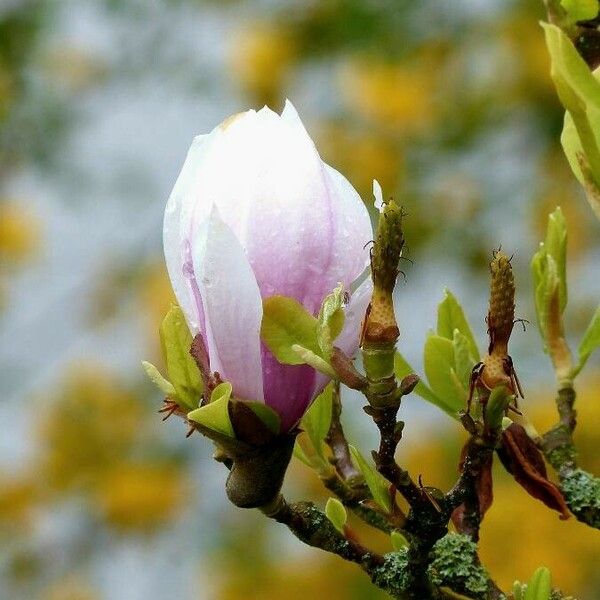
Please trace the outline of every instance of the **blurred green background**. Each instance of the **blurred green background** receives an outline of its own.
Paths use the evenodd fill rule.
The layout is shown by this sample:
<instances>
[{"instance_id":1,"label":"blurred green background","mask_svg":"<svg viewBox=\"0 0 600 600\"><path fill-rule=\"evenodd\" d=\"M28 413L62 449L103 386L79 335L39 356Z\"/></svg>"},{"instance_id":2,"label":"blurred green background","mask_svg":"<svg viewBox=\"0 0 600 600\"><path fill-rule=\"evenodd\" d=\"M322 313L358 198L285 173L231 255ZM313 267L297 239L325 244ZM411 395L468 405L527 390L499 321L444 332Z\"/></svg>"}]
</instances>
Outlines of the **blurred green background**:
<instances>
[{"instance_id":1,"label":"blurred green background","mask_svg":"<svg viewBox=\"0 0 600 600\"><path fill-rule=\"evenodd\" d=\"M164 205L194 134L207 132L230 114L265 104L280 111L287 96L295 104L324 159L344 173L371 207L373 177L405 206L408 259L397 297L403 352L413 365L420 366L422 344L446 285L460 298L484 346L488 261L493 247L515 254L519 316L534 321L528 266L550 211L559 203L567 217L570 235L570 333L579 337L600 297L600 232L557 143L563 114L554 93L539 19L543 18L542 1L476 0L437 1L361 0L1 0L0 5L0 334L0 598L56 600L268 599L312 597L353 600L382 597L358 569L303 545L259 514L232 509L224 498L224 470L211 460L211 445L198 435L186 440L184 423L159 419L160 396L143 378L141 359L160 364L157 327L171 299L162 259L161 228ZM600 538L574 519L563 523L497 470L495 502L483 525L482 559L502 586L527 578L538 565L551 567L555 583L584 600L600 598ZM451 486L464 433L444 415L412 396L402 410L407 424L401 459L429 485ZM526 405L539 429L552 422L553 375L533 324L515 335L511 351L526 391ZM599 360L594 357L581 384L579 440L583 467L600 472ZM353 440L366 450L374 445L374 429L361 415L359 399L348 394L344 418ZM289 496L326 500L313 473L295 463L285 485ZM356 525L360 538L385 551L387 540Z\"/></svg>"}]
</instances>

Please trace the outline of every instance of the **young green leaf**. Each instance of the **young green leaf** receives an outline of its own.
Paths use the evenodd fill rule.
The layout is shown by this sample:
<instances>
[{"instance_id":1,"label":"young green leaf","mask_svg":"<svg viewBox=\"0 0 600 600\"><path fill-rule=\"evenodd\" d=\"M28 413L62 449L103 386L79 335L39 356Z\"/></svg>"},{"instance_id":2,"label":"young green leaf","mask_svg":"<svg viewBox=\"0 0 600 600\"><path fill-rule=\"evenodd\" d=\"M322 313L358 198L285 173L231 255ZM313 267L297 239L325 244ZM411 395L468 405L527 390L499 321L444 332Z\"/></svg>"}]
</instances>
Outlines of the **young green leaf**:
<instances>
[{"instance_id":1,"label":"young green leaf","mask_svg":"<svg viewBox=\"0 0 600 600\"><path fill-rule=\"evenodd\" d=\"M330 497L327 501L325 508L325 513L328 519L340 533L344 534L344 527L347 521L347 513L345 508L341 501L336 498Z\"/></svg>"},{"instance_id":2,"label":"young green leaf","mask_svg":"<svg viewBox=\"0 0 600 600\"><path fill-rule=\"evenodd\" d=\"M318 317L318 330L317 334L319 346L324 357L329 357L333 348L333 343L343 329L344 321L345 320L343 307L344 299L344 285L340 283L323 301Z\"/></svg>"},{"instance_id":3,"label":"young green leaf","mask_svg":"<svg viewBox=\"0 0 600 600\"><path fill-rule=\"evenodd\" d=\"M595 18L598 14L599 8L598 0L561 0L561 5L566 11L570 22L574 23L578 21L590 20Z\"/></svg>"},{"instance_id":4,"label":"young green leaf","mask_svg":"<svg viewBox=\"0 0 600 600\"><path fill-rule=\"evenodd\" d=\"M403 548L408 546L408 542L404 535L398 530L393 530L390 535L391 543L393 550L397 552Z\"/></svg>"},{"instance_id":5,"label":"young green leaf","mask_svg":"<svg viewBox=\"0 0 600 600\"><path fill-rule=\"evenodd\" d=\"M318 320L306 311L302 305L294 299L283 296L273 296L263 300L263 316L261 328L261 335L262 339L277 360L285 364L303 364L305 360L292 348L296 345L319 355L320 349L317 338Z\"/></svg>"},{"instance_id":6,"label":"young green leaf","mask_svg":"<svg viewBox=\"0 0 600 600\"><path fill-rule=\"evenodd\" d=\"M294 456L309 468L314 468L315 466L313 462L305 452L300 443L299 439L300 435L296 439L293 451L293 456Z\"/></svg>"},{"instance_id":7,"label":"young green leaf","mask_svg":"<svg viewBox=\"0 0 600 600\"><path fill-rule=\"evenodd\" d=\"M548 221L546 237L544 244L545 250L553 259L556 265L560 298L560 312L564 312L567 302L568 295L567 286L566 261L567 243L567 232L566 223L560 207L558 207L548 216Z\"/></svg>"},{"instance_id":8,"label":"young green leaf","mask_svg":"<svg viewBox=\"0 0 600 600\"><path fill-rule=\"evenodd\" d=\"M452 340L456 329L466 338L470 354L474 362L480 361L480 353L470 326L465 316L463 309L453 294L445 288L443 301L438 305L437 320L437 334L442 337Z\"/></svg>"},{"instance_id":9,"label":"young green leaf","mask_svg":"<svg viewBox=\"0 0 600 600\"><path fill-rule=\"evenodd\" d=\"M584 181L577 155L582 152L588 161L595 182L600 182L600 151L598 141L600 133L600 85L565 33L557 26L547 23L541 23L545 33L546 42L551 58L551 74L561 102L567 111L563 133L561 139L566 156L574 173L583 185Z\"/></svg>"},{"instance_id":10,"label":"young green leaf","mask_svg":"<svg viewBox=\"0 0 600 600\"><path fill-rule=\"evenodd\" d=\"M578 351L579 357L579 364L577 368L578 372L585 365L589 357L600 345L600 305L596 310L580 343Z\"/></svg>"},{"instance_id":11,"label":"young green leaf","mask_svg":"<svg viewBox=\"0 0 600 600\"><path fill-rule=\"evenodd\" d=\"M534 573L527 586L527 589L524 596L524 600L549 600L551 592L551 575L549 570L545 567L539 567Z\"/></svg>"},{"instance_id":12,"label":"young green leaf","mask_svg":"<svg viewBox=\"0 0 600 600\"><path fill-rule=\"evenodd\" d=\"M552 310L552 307L556 305L557 296L560 297L560 283L557 264L553 257L547 251L545 244L541 243L539 251L533 256L531 266L534 283L534 297L539 327L542 337L547 344L548 331L558 331L562 328L559 324L551 322L550 318L555 320L560 318L560 314Z\"/></svg>"},{"instance_id":13,"label":"young green leaf","mask_svg":"<svg viewBox=\"0 0 600 600\"><path fill-rule=\"evenodd\" d=\"M332 414L333 384L329 383L325 388L313 402L311 406L305 414L301 422L301 427L307 433L316 452L320 457L324 457L324 451L323 442L329 430Z\"/></svg>"},{"instance_id":14,"label":"young green leaf","mask_svg":"<svg viewBox=\"0 0 600 600\"><path fill-rule=\"evenodd\" d=\"M190 353L192 338L181 309L174 304L165 317L160 327L161 344L169 379L176 391L176 400L183 408L192 409L198 406L203 388L201 376L198 368Z\"/></svg>"},{"instance_id":15,"label":"young green leaf","mask_svg":"<svg viewBox=\"0 0 600 600\"><path fill-rule=\"evenodd\" d=\"M349 446L353 461L356 467L360 470L371 493L374 500L388 513L392 510L390 491L389 489L390 485L384 477L369 464L357 449L353 446Z\"/></svg>"},{"instance_id":16,"label":"young green leaf","mask_svg":"<svg viewBox=\"0 0 600 600\"><path fill-rule=\"evenodd\" d=\"M224 382L215 387L211 395L211 401L207 404L188 413L187 418L217 432L232 438L236 437L229 416L228 405L232 390L230 382Z\"/></svg>"},{"instance_id":17,"label":"young green leaf","mask_svg":"<svg viewBox=\"0 0 600 600\"><path fill-rule=\"evenodd\" d=\"M514 581L512 591L514 600L525 600L525 595L526 585L518 581Z\"/></svg>"},{"instance_id":18,"label":"young green leaf","mask_svg":"<svg viewBox=\"0 0 600 600\"><path fill-rule=\"evenodd\" d=\"M414 389L414 392L422 398L439 408L454 418L457 418L457 413L432 391L424 382L422 377ZM394 363L394 369L396 377L401 380L408 375L414 373L414 370L400 353L396 351Z\"/></svg>"},{"instance_id":19,"label":"young green leaf","mask_svg":"<svg viewBox=\"0 0 600 600\"><path fill-rule=\"evenodd\" d=\"M455 370L458 381L466 398L466 393L469 388L469 381L471 372L475 363L470 352L469 342L466 336L461 333L458 329L455 329L452 341L454 358Z\"/></svg>"},{"instance_id":20,"label":"young green leaf","mask_svg":"<svg viewBox=\"0 0 600 600\"><path fill-rule=\"evenodd\" d=\"M505 416L507 407L512 399L512 395L510 395L508 389L503 385L498 385L491 392L487 403L485 407L484 419L486 426L493 430L498 430L502 428L502 423Z\"/></svg>"},{"instance_id":21,"label":"young green leaf","mask_svg":"<svg viewBox=\"0 0 600 600\"><path fill-rule=\"evenodd\" d=\"M466 397L462 395L452 378L452 373L455 367L453 343L448 339L431 333L427 338L424 348L424 369L430 386L437 397L441 399L450 410L457 412L464 408Z\"/></svg>"},{"instance_id":22,"label":"young green leaf","mask_svg":"<svg viewBox=\"0 0 600 600\"><path fill-rule=\"evenodd\" d=\"M152 364L146 361L142 361L142 365L148 377L165 395L174 400L176 399L176 391L172 384L160 374L159 370Z\"/></svg>"},{"instance_id":23,"label":"young green leaf","mask_svg":"<svg viewBox=\"0 0 600 600\"><path fill-rule=\"evenodd\" d=\"M324 374L333 379L337 378L337 374L329 362L311 350L298 344L293 344L291 348L293 352L295 352L302 364L307 364L311 366L316 370Z\"/></svg>"}]
</instances>

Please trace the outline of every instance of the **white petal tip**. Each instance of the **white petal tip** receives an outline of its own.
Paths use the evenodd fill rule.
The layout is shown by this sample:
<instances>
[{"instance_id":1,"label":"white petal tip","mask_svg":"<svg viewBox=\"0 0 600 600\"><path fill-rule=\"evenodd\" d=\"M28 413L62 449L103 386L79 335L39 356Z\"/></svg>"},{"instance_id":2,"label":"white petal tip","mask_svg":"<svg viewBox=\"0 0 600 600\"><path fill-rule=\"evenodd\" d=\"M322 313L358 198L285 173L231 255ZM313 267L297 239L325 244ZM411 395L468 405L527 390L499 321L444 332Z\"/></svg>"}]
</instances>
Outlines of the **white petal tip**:
<instances>
[{"instance_id":1,"label":"white petal tip","mask_svg":"<svg viewBox=\"0 0 600 600\"><path fill-rule=\"evenodd\" d=\"M382 188L378 181L374 179L373 182L373 193L375 200L374 205L377 210L381 212L383 211L383 195Z\"/></svg>"}]
</instances>

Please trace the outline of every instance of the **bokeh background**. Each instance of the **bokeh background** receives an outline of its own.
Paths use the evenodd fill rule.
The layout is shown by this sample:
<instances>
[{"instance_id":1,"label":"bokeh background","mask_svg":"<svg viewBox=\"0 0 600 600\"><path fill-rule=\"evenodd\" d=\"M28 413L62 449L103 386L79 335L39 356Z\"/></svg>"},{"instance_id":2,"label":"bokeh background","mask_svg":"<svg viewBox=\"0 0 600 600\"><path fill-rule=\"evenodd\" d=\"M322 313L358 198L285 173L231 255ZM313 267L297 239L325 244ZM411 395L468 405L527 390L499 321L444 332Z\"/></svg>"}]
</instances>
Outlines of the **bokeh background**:
<instances>
[{"instance_id":1,"label":"bokeh background","mask_svg":"<svg viewBox=\"0 0 600 600\"><path fill-rule=\"evenodd\" d=\"M526 391L526 407L540 429L553 422L553 375L536 331L528 264L543 231L547 213L559 203L568 218L570 280L569 333L577 341L600 297L600 229L569 170L558 142L563 117L549 77L549 64L538 19L543 18L542 1L478 0L255 0L0 0L0 544L0 597L15 600L109 600L325 598L354 600L383 597L358 569L303 545L261 515L233 509L224 498L222 468L211 460L211 445L198 435L186 440L184 423L159 419L160 396L142 376L141 359L160 363L157 327L172 298L162 260L161 227L164 205L194 134L208 131L231 113L266 104L279 111L286 96L293 101L325 159L348 176L370 207L373 177L406 207L407 262L397 296L404 354L416 368L422 366L422 344L446 285L461 299L483 346L485 337L487 262L495 246L515 255L519 315L532 321L526 332L515 331L512 353ZM564 523L496 469L495 502L483 525L482 559L503 587L528 578L538 565L551 567L555 583L584 600L600 598L600 538L574 519ZM401 459L428 484L447 488L456 476L458 449L464 435L457 424L415 396L402 407L407 424ZM584 467L600 473L600 370L595 356L580 383L578 440ZM346 397L344 418L351 438L366 451L376 438L355 396ZM285 484L288 496L327 500L313 473L295 463ZM389 541L356 525L360 538L385 551Z\"/></svg>"}]
</instances>

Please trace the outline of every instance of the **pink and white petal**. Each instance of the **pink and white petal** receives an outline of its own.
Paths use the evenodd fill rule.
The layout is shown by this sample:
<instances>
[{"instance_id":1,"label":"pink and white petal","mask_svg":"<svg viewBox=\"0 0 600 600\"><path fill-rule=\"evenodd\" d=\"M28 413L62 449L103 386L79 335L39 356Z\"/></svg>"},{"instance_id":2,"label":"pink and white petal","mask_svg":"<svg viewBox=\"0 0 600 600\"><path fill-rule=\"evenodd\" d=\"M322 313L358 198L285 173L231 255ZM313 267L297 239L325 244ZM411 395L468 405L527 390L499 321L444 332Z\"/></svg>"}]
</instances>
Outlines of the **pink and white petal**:
<instances>
[{"instance_id":1,"label":"pink and white petal","mask_svg":"<svg viewBox=\"0 0 600 600\"><path fill-rule=\"evenodd\" d=\"M369 276L353 293L345 310L345 320L343 329L334 344L344 351L349 357L353 357L358 350L363 321L372 295L373 287L372 281Z\"/></svg>"},{"instance_id":2,"label":"pink and white petal","mask_svg":"<svg viewBox=\"0 0 600 600\"><path fill-rule=\"evenodd\" d=\"M196 137L192 143L183 166L168 200L165 211L163 229L163 241L164 253L168 272L176 298L185 315L191 330L195 333L202 329L203 316L201 303L194 287L189 248L184 242L181 235L181 218L185 206L193 201L199 171L210 144L211 134Z\"/></svg>"},{"instance_id":3,"label":"pink and white petal","mask_svg":"<svg viewBox=\"0 0 600 600\"><path fill-rule=\"evenodd\" d=\"M373 231L368 211L359 194L345 177L335 169L324 163L324 167L331 196L334 228L333 229L332 252L330 259L330 267L324 277L327 287L325 293L329 293L340 281L348 289L352 283L364 270L369 263L369 253L368 244L373 238Z\"/></svg>"},{"instance_id":4,"label":"pink and white petal","mask_svg":"<svg viewBox=\"0 0 600 600\"><path fill-rule=\"evenodd\" d=\"M264 377L265 403L279 414L283 431L287 431L297 424L304 414L315 395L315 382L319 375L313 368L307 365L289 365L281 364L263 344L262 362Z\"/></svg>"},{"instance_id":5,"label":"pink and white petal","mask_svg":"<svg viewBox=\"0 0 600 600\"><path fill-rule=\"evenodd\" d=\"M207 333L207 344L212 368L218 371L224 379L232 382L235 396L252 400L264 400L263 389L260 332L262 316L262 303L258 285L243 248L230 228L220 217L217 209L213 208L209 217L201 227L193 241L193 265L204 307Z\"/></svg>"},{"instance_id":6,"label":"pink and white petal","mask_svg":"<svg viewBox=\"0 0 600 600\"><path fill-rule=\"evenodd\" d=\"M333 214L321 160L310 138L294 124L288 122L268 109L263 109L257 113L248 113L235 121L218 136L203 169L202 184L199 193L203 200L217 205L223 218L235 233L246 252L253 269L263 297L280 294L296 298L312 312L317 311L325 291L319 280L329 266L333 227Z\"/></svg>"},{"instance_id":7,"label":"pink and white petal","mask_svg":"<svg viewBox=\"0 0 600 600\"><path fill-rule=\"evenodd\" d=\"M313 143L296 109L289 99L286 99L284 108L281 114L281 119L289 124L296 129L298 133L305 136Z\"/></svg>"}]
</instances>

